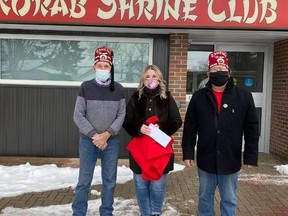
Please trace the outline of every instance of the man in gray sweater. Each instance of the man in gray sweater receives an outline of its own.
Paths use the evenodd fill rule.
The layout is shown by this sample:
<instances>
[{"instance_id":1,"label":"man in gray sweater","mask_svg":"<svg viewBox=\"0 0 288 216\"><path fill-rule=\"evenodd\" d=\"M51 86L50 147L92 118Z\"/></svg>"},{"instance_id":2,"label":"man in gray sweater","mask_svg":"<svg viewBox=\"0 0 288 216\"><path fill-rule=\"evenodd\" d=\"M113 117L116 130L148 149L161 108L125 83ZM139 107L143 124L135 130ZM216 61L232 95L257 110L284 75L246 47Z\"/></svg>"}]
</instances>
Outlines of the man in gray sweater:
<instances>
[{"instance_id":1,"label":"man in gray sweater","mask_svg":"<svg viewBox=\"0 0 288 216\"><path fill-rule=\"evenodd\" d=\"M100 47L95 50L94 63L95 79L83 82L80 87L79 93L77 97L74 113L74 123L78 126L80 134L79 149L80 165L78 182L75 193L75 198L72 206L73 212L73 216L85 216L87 211L89 191L93 177L97 158L101 156L101 163L102 169L101 173L103 186L101 196L102 203L99 210L101 216L111 216L113 211L114 193L116 184L118 156L120 144L119 132L122 126L125 116L126 104L123 91L123 87L118 83L114 81L113 51L106 47Z\"/></svg>"}]
</instances>

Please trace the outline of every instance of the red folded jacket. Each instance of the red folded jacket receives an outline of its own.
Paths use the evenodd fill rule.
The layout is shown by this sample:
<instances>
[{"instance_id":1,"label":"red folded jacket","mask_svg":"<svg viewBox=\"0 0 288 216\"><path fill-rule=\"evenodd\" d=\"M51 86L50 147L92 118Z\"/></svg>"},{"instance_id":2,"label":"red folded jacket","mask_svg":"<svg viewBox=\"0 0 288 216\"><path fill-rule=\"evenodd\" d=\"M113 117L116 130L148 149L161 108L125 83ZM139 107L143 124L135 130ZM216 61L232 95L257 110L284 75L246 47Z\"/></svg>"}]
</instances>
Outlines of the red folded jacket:
<instances>
[{"instance_id":1,"label":"red folded jacket","mask_svg":"<svg viewBox=\"0 0 288 216\"><path fill-rule=\"evenodd\" d=\"M172 147L171 147L174 141L173 136L169 144L165 148L159 144L154 140L150 136L144 135L140 137L135 137L131 140L127 146L127 150L130 152L134 159L141 168L142 170L142 176L143 180L159 180L163 174L164 170L168 163L173 152ZM146 120L146 124L154 124L158 123L158 119L155 115Z\"/></svg>"}]
</instances>

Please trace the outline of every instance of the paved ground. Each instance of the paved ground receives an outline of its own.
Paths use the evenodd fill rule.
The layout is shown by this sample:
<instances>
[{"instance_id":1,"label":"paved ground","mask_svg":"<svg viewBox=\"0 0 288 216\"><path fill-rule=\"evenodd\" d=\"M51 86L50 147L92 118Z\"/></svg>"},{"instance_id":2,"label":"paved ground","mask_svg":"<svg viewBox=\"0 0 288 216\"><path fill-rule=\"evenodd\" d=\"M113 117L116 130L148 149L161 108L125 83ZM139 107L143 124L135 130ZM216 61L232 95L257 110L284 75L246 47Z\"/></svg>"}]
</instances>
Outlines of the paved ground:
<instances>
[{"instance_id":1,"label":"paved ground","mask_svg":"<svg viewBox=\"0 0 288 216\"><path fill-rule=\"evenodd\" d=\"M287 161L282 161L278 158L271 155L261 154L258 167L247 170L241 170L240 175L238 198L238 206L237 215L242 216L271 216L276 215L283 216L288 215L288 176L282 176L275 170L274 166L288 163ZM197 215L197 207L198 185L196 168L188 169L187 168L182 171L170 173L168 177L167 190L167 197L165 202L173 206L184 216ZM27 208L39 206L45 206L71 203L73 199L73 190L68 188L66 189L56 190L39 193L28 193L20 196L0 199L0 211L4 208L10 206L21 208ZM62 166L67 166L78 167L78 159L33 158L29 158L29 163L32 165L52 163ZM131 181L124 184L117 184L115 196L130 199L135 197L134 194L133 182ZM27 162L27 158L14 158L0 157L0 165L13 165ZM219 195L217 192L215 200L215 207L216 215L219 215ZM127 160L120 160L118 164L123 164L127 165ZM99 191L101 186L100 185L91 187ZM91 195L90 199L95 199L99 197Z\"/></svg>"}]
</instances>

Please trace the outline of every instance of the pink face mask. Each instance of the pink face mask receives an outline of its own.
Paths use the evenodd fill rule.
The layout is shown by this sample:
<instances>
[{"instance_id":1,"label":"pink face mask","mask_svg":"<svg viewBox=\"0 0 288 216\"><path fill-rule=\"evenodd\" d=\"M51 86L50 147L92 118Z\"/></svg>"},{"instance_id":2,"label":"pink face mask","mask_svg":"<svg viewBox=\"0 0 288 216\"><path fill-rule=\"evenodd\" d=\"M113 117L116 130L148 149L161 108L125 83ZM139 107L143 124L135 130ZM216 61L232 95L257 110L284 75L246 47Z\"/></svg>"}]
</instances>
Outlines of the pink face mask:
<instances>
[{"instance_id":1,"label":"pink face mask","mask_svg":"<svg viewBox=\"0 0 288 216\"><path fill-rule=\"evenodd\" d=\"M155 79L145 79L144 84L148 89L154 89L159 85L159 81Z\"/></svg>"}]
</instances>

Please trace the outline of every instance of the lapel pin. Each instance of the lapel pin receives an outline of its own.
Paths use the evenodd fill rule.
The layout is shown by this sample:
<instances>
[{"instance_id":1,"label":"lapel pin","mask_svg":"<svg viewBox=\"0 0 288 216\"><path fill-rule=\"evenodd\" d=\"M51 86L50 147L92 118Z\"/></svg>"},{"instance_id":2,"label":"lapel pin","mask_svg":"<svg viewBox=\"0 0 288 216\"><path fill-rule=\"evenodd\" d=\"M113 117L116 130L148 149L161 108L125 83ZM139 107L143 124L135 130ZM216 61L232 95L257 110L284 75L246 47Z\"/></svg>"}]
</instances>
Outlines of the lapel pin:
<instances>
[{"instance_id":1,"label":"lapel pin","mask_svg":"<svg viewBox=\"0 0 288 216\"><path fill-rule=\"evenodd\" d=\"M227 104L223 104L223 107L226 108L229 106Z\"/></svg>"}]
</instances>

